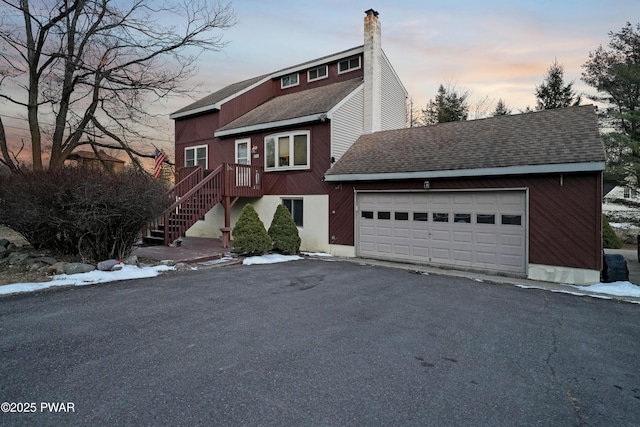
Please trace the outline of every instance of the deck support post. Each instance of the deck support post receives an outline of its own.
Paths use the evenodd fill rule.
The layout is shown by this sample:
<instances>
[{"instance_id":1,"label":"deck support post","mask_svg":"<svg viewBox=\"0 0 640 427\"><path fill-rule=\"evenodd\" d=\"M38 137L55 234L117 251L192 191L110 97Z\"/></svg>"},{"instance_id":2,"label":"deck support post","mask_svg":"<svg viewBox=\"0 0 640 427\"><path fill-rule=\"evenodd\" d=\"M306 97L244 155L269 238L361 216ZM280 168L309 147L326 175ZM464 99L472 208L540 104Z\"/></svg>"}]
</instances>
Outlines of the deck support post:
<instances>
[{"instance_id":1,"label":"deck support post","mask_svg":"<svg viewBox=\"0 0 640 427\"><path fill-rule=\"evenodd\" d=\"M224 226L220 229L222 233L222 244L223 248L228 248L230 244L231 222L231 209L232 205L230 196L225 196L222 198L222 202L224 213Z\"/></svg>"}]
</instances>

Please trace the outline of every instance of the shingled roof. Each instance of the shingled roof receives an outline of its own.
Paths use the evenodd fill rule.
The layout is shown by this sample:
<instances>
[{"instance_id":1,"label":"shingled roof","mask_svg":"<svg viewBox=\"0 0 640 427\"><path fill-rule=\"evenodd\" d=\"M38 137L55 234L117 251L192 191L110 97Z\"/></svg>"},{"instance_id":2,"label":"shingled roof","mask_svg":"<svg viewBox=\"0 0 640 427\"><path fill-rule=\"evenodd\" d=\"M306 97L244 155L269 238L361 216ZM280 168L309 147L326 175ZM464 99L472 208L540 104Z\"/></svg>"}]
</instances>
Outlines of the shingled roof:
<instances>
[{"instance_id":1,"label":"shingled roof","mask_svg":"<svg viewBox=\"0 0 640 427\"><path fill-rule=\"evenodd\" d=\"M215 132L216 137L284 125L289 125L292 120L300 123L320 120L335 106L357 88L362 85L362 78L356 78L337 83L275 97L222 127Z\"/></svg>"},{"instance_id":2,"label":"shingled roof","mask_svg":"<svg viewBox=\"0 0 640 427\"><path fill-rule=\"evenodd\" d=\"M263 75L254 78L231 84L191 104L183 108L178 110L171 114L170 118L177 118L186 115L194 114L211 109L219 108L217 104L229 97L237 94L268 77L268 75Z\"/></svg>"},{"instance_id":3,"label":"shingled roof","mask_svg":"<svg viewBox=\"0 0 640 427\"><path fill-rule=\"evenodd\" d=\"M285 74L302 70L309 67L326 62L332 62L351 55L363 52L363 45L353 48L318 58L285 68L272 73L259 76L229 85L172 113L169 118L175 119L216 109L220 109L220 103L230 98L239 94L266 79L277 78Z\"/></svg>"},{"instance_id":4,"label":"shingled roof","mask_svg":"<svg viewBox=\"0 0 640 427\"><path fill-rule=\"evenodd\" d=\"M594 107L589 105L531 113L394 130L362 135L325 175L327 181L427 178L581 171L604 169L605 156Z\"/></svg>"}]
</instances>

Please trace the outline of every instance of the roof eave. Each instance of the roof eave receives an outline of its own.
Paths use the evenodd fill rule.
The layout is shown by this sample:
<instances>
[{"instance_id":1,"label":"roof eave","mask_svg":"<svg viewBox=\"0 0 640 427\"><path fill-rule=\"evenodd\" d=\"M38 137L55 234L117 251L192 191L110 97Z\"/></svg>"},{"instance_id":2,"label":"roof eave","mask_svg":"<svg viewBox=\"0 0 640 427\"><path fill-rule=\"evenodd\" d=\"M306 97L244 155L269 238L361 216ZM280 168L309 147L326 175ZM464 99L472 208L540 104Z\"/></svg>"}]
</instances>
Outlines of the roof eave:
<instances>
[{"instance_id":1,"label":"roof eave","mask_svg":"<svg viewBox=\"0 0 640 427\"><path fill-rule=\"evenodd\" d=\"M471 177L508 175L542 174L555 173L588 172L603 171L605 168L605 162L584 162L582 163L570 163L535 165L527 165L503 167L453 170L405 172L379 173L345 174L329 174L324 177L326 182L365 181L373 181L396 180Z\"/></svg>"},{"instance_id":2,"label":"roof eave","mask_svg":"<svg viewBox=\"0 0 640 427\"><path fill-rule=\"evenodd\" d=\"M213 111L219 111L221 105L219 102L214 104L194 109L170 114L169 118L174 120L176 119L194 115L208 112Z\"/></svg>"},{"instance_id":3,"label":"roof eave","mask_svg":"<svg viewBox=\"0 0 640 427\"><path fill-rule=\"evenodd\" d=\"M213 133L215 137L225 137L240 134L250 133L275 128L291 126L313 122L326 120L326 113L321 113L319 114L314 114L291 119L282 120L235 128L224 130L219 130Z\"/></svg>"},{"instance_id":4,"label":"roof eave","mask_svg":"<svg viewBox=\"0 0 640 427\"><path fill-rule=\"evenodd\" d=\"M317 60L302 64L278 71L270 75L270 78L278 78L293 73L298 72L321 65L330 63L335 62L341 59L350 57L354 55L360 54L364 52L364 47L360 46L343 52L326 57L320 58Z\"/></svg>"}]
</instances>

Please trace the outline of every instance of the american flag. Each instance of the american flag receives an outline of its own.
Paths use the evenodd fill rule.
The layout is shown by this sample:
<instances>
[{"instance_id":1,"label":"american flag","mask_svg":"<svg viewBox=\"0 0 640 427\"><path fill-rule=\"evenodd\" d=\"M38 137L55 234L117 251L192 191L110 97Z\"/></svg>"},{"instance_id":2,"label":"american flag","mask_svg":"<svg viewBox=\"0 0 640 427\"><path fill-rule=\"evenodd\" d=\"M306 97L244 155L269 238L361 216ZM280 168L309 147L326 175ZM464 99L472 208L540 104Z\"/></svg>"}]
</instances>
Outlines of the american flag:
<instances>
[{"instance_id":1,"label":"american flag","mask_svg":"<svg viewBox=\"0 0 640 427\"><path fill-rule=\"evenodd\" d=\"M154 176L155 178L159 178L161 174L162 166L166 158L165 154L161 151L156 148L155 153L155 157Z\"/></svg>"}]
</instances>

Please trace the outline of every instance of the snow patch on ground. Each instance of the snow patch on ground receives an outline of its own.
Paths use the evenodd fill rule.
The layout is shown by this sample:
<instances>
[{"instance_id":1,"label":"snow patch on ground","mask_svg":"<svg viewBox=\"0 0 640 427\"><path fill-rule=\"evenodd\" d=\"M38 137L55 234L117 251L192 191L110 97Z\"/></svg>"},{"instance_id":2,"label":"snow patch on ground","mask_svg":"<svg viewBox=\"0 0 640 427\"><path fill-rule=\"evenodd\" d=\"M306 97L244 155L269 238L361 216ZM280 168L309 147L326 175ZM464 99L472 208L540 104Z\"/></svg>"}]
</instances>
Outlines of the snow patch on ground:
<instances>
[{"instance_id":1,"label":"snow patch on ground","mask_svg":"<svg viewBox=\"0 0 640 427\"><path fill-rule=\"evenodd\" d=\"M70 275L64 274L53 276L52 280L48 282L24 283L18 283L0 286L0 295L29 292L40 290L53 287L66 286L82 286L115 281L155 277L164 271L173 270L176 268L165 265L161 265L149 267L141 267L130 265L124 265L122 269L115 271L105 271L95 270L90 272Z\"/></svg>"},{"instance_id":2,"label":"snow patch on ground","mask_svg":"<svg viewBox=\"0 0 640 427\"><path fill-rule=\"evenodd\" d=\"M302 252L301 251L302 255L314 257L333 257L333 255L325 253L319 252Z\"/></svg>"},{"instance_id":3,"label":"snow patch on ground","mask_svg":"<svg viewBox=\"0 0 640 427\"><path fill-rule=\"evenodd\" d=\"M248 257L243 260L243 265L248 265L271 264L291 261L303 259L297 255L266 254L268 255Z\"/></svg>"},{"instance_id":4,"label":"snow patch on ground","mask_svg":"<svg viewBox=\"0 0 640 427\"><path fill-rule=\"evenodd\" d=\"M610 295L620 297L629 297L640 298L640 286L624 281L626 282L600 283L586 286L572 285L565 285L577 289L577 291L571 291L560 289L551 289L540 286L534 286L518 284L515 286L525 289L536 289L551 290L552 292L565 293L580 296L590 296L595 298L610 299L612 298L605 295ZM628 300L624 301L640 304L640 301ZM594 292L603 295L597 295L592 293Z\"/></svg>"}]
</instances>

